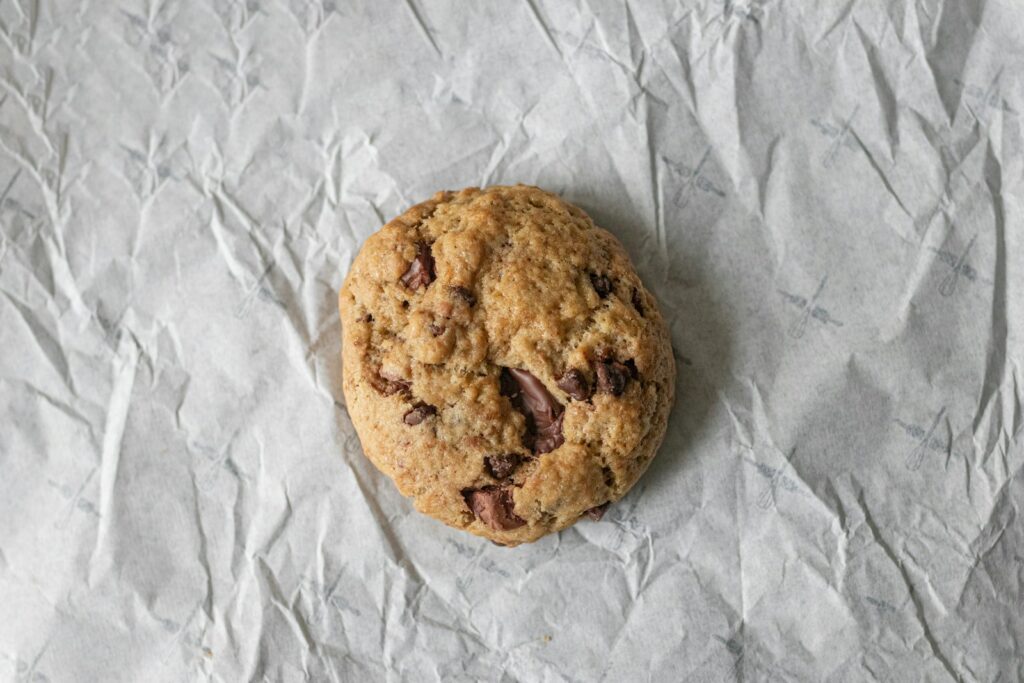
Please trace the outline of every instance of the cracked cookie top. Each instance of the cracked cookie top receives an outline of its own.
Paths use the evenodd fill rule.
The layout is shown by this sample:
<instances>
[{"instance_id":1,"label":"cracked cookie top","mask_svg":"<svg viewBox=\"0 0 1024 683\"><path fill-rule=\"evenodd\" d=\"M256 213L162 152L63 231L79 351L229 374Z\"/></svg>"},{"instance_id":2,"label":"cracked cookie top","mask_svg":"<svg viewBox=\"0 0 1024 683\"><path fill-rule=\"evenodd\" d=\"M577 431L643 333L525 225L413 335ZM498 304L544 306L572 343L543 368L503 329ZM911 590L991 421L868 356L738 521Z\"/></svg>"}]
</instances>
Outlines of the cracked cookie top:
<instances>
[{"instance_id":1,"label":"cracked cookie top","mask_svg":"<svg viewBox=\"0 0 1024 683\"><path fill-rule=\"evenodd\" d=\"M353 263L339 296L343 330L343 383L347 406L367 457L415 502L416 509L445 523L509 546L532 541L586 517L596 519L636 483L661 443L673 399L675 369L666 325L651 294L644 288L621 244L609 233L597 227L583 211L536 187L512 186L439 193L391 221L368 239Z\"/></svg>"}]
</instances>

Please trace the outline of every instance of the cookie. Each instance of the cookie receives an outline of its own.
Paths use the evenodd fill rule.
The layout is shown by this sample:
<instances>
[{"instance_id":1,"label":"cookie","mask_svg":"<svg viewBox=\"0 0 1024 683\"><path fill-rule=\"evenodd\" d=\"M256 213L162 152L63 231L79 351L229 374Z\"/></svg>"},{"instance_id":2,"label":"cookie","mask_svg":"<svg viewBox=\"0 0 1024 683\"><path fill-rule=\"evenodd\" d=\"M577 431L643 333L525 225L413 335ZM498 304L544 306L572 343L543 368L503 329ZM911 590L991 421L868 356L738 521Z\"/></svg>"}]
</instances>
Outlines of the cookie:
<instances>
[{"instance_id":1,"label":"cookie","mask_svg":"<svg viewBox=\"0 0 1024 683\"><path fill-rule=\"evenodd\" d=\"M343 384L347 407L367 457L411 499L418 510L445 523L508 546L529 542L586 518L599 519L609 505L624 496L648 466L662 441L674 395L675 368L667 328L652 295L644 288L621 244L578 208L543 190L522 185L439 193L394 219L369 238L353 263L339 295L343 332Z\"/></svg>"}]
</instances>

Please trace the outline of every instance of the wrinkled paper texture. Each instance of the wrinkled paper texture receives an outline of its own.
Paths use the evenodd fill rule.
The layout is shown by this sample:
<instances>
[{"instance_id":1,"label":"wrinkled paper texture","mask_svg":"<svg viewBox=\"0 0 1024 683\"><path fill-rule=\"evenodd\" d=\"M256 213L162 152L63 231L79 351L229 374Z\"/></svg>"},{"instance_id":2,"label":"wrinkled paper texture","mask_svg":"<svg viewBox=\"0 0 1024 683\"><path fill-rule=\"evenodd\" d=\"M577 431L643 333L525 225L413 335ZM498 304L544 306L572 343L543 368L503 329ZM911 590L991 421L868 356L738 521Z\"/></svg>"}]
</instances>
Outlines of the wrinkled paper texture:
<instances>
[{"instance_id":1,"label":"wrinkled paper texture","mask_svg":"<svg viewBox=\"0 0 1024 683\"><path fill-rule=\"evenodd\" d=\"M5 0L0 12L0 679L33 681L442 680L446 681L1017 680L1024 678L1024 542L1022 145L1024 6L1011 0L887 2L529 0L510 2L288 0L101 2ZM363 240L391 217L439 189L513 182L538 184L579 205L622 240L668 319L678 362L677 401L661 453L639 484L606 517L511 551L420 517L361 453L342 395L336 291Z\"/></svg>"}]
</instances>

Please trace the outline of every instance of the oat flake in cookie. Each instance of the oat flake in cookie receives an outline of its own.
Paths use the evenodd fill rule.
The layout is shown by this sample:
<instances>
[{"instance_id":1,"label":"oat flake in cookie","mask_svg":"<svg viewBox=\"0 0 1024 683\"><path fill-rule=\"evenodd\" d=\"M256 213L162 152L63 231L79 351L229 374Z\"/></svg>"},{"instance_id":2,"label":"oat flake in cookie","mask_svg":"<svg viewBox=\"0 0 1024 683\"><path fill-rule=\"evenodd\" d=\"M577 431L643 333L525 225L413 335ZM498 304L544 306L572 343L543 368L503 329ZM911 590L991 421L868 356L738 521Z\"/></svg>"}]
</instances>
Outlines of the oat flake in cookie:
<instances>
[{"instance_id":1,"label":"oat flake in cookie","mask_svg":"<svg viewBox=\"0 0 1024 683\"><path fill-rule=\"evenodd\" d=\"M582 520L597 519L631 488L650 463L663 438L673 397L675 369L666 326L652 295L642 285L620 243L577 208L536 187L518 186L443 192L405 212L368 239L352 266L340 294L343 335L344 390L348 409L366 454L424 514L507 546L532 541Z\"/></svg>"}]
</instances>

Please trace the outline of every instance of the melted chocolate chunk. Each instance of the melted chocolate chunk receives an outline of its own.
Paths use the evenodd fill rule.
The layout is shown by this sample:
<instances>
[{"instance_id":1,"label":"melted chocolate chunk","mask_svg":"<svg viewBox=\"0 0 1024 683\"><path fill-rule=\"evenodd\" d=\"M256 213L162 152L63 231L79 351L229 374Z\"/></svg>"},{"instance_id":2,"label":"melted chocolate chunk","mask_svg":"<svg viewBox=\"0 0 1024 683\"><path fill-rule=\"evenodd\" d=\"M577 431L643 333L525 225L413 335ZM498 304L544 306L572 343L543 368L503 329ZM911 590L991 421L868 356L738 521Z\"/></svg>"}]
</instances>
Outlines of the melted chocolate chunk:
<instances>
[{"instance_id":1,"label":"melted chocolate chunk","mask_svg":"<svg viewBox=\"0 0 1024 683\"><path fill-rule=\"evenodd\" d=\"M501 531L513 529L523 526L526 522L514 513L514 502L510 489L506 487L489 486L476 490L466 490L462 492L464 498L469 508L477 518L495 530Z\"/></svg>"},{"instance_id":2,"label":"melted chocolate chunk","mask_svg":"<svg viewBox=\"0 0 1024 683\"><path fill-rule=\"evenodd\" d=\"M434 323L429 323L429 330L432 336L436 337L442 335L446 329L442 326L438 325Z\"/></svg>"},{"instance_id":3,"label":"melted chocolate chunk","mask_svg":"<svg viewBox=\"0 0 1024 683\"><path fill-rule=\"evenodd\" d=\"M509 397L514 407L525 416L527 431L523 443L537 455L552 451L564 442L562 431L563 408L538 379L526 370L514 368L503 368L501 373L500 388L502 395Z\"/></svg>"},{"instance_id":4,"label":"melted chocolate chunk","mask_svg":"<svg viewBox=\"0 0 1024 683\"><path fill-rule=\"evenodd\" d=\"M630 370L625 364L612 360L598 361L596 366L597 382L597 391L615 396L621 395L625 390L627 383L631 376Z\"/></svg>"},{"instance_id":5,"label":"melted chocolate chunk","mask_svg":"<svg viewBox=\"0 0 1024 683\"><path fill-rule=\"evenodd\" d=\"M585 511L584 514L592 520L595 521L600 521L609 507L610 505L610 501L603 504L596 506Z\"/></svg>"},{"instance_id":6,"label":"melted chocolate chunk","mask_svg":"<svg viewBox=\"0 0 1024 683\"><path fill-rule=\"evenodd\" d=\"M645 315L641 297L638 289L634 288L632 292L631 298L631 302L633 306L641 316Z\"/></svg>"},{"instance_id":7,"label":"melted chocolate chunk","mask_svg":"<svg viewBox=\"0 0 1024 683\"><path fill-rule=\"evenodd\" d=\"M511 398L519 394L519 386L518 384L507 368L502 368L499 378L499 389L501 395Z\"/></svg>"},{"instance_id":8,"label":"melted chocolate chunk","mask_svg":"<svg viewBox=\"0 0 1024 683\"><path fill-rule=\"evenodd\" d=\"M406 412L403 418L403 422L407 425L414 426L419 424L432 415L436 414L437 410L434 406L421 402L417 402L410 410Z\"/></svg>"},{"instance_id":9,"label":"melted chocolate chunk","mask_svg":"<svg viewBox=\"0 0 1024 683\"><path fill-rule=\"evenodd\" d=\"M579 401L583 401L589 399L591 395L589 384L585 376L580 370L573 368L566 372L562 377L558 379L557 386L568 394L572 398Z\"/></svg>"},{"instance_id":10,"label":"melted chocolate chunk","mask_svg":"<svg viewBox=\"0 0 1024 683\"><path fill-rule=\"evenodd\" d=\"M605 275L593 273L590 273L590 278L592 285L599 297L603 299L611 292L613 287L610 279Z\"/></svg>"},{"instance_id":11,"label":"melted chocolate chunk","mask_svg":"<svg viewBox=\"0 0 1024 683\"><path fill-rule=\"evenodd\" d=\"M493 477L497 479L503 479L509 476L513 473L523 460L523 456L515 453L487 456L484 461L487 472Z\"/></svg>"},{"instance_id":12,"label":"melted chocolate chunk","mask_svg":"<svg viewBox=\"0 0 1024 683\"><path fill-rule=\"evenodd\" d=\"M457 286L450 288L454 297L464 302L469 306L475 305L476 299L472 292L467 288L459 286Z\"/></svg>"},{"instance_id":13,"label":"melted chocolate chunk","mask_svg":"<svg viewBox=\"0 0 1024 683\"><path fill-rule=\"evenodd\" d=\"M420 287L426 287L435 279L434 268L434 260L432 256L430 246L424 242L417 242L417 254L401 278L401 282L407 287L414 290Z\"/></svg>"},{"instance_id":14,"label":"melted chocolate chunk","mask_svg":"<svg viewBox=\"0 0 1024 683\"><path fill-rule=\"evenodd\" d=\"M544 454L553 451L564 443L564 436L562 430L562 425L564 416L564 412L560 412L554 422L547 429L543 430L538 429L532 445L533 451L537 454Z\"/></svg>"}]
</instances>

